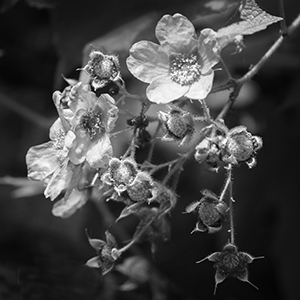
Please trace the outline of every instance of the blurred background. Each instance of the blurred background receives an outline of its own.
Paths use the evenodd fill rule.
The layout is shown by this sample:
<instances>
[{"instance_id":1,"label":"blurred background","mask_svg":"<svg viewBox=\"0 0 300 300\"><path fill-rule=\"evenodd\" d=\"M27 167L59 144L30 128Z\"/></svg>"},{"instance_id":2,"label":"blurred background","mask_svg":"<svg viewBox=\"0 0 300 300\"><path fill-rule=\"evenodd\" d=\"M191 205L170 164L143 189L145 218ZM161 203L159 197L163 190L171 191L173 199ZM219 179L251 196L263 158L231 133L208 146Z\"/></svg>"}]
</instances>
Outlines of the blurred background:
<instances>
[{"instance_id":1,"label":"blurred background","mask_svg":"<svg viewBox=\"0 0 300 300\"><path fill-rule=\"evenodd\" d=\"M163 14L180 12L192 20L198 30L208 27L215 29L228 25L237 8L238 1L223 0L123 1L77 0L5 0L0 2L0 136L1 140L0 171L1 183L0 192L0 299L70 299L74 300L113 299L209 299L240 300L257 299L300 300L300 217L299 175L300 165L300 30L290 37L253 80L245 85L237 102L225 120L229 128L242 124L246 125L252 133L263 137L264 147L259 152L257 166L250 170L244 164L234 170L234 186L236 241L240 251L266 258L254 261L249 267L251 282L258 286L258 290L236 279L227 279L217 288L217 294L213 296L215 271L211 262L195 263L213 252L220 251L228 239L227 230L211 235L198 233L190 234L195 225L195 216L182 214L188 204L200 199L200 190L207 188L219 193L223 185L224 171L217 174L209 173L192 159L186 163L178 187L179 200L171 215L171 237L168 242L160 244L153 257L147 245L138 246L134 253L142 253L150 263L151 280L130 291L123 291L119 288L127 280L126 276L115 270L101 278L100 270L86 267L85 262L96 254L88 242L84 229L94 238L104 239L104 232L108 228L121 245L132 232L136 220L122 220L118 226L106 213L107 209L91 201L68 219L55 218L51 212L53 203L40 194L29 197L20 197L27 190L17 193L14 186L7 184L10 176L20 178L16 183L26 187L26 171L25 156L30 147L48 141L48 130L57 116L52 100L52 91L64 89L65 84L61 74L68 78L80 78L78 69L87 58L91 43L94 48L119 55L124 79L130 92L143 94L146 86L136 80L126 71L125 62L130 46L138 40L154 40L154 26ZM265 53L279 34L279 24L274 24L264 31L245 38L246 49L234 56L234 48L225 49L223 55L229 69L236 78L242 75ZM228 92L210 95L207 101L213 115L217 115L228 98ZM155 150L157 162L167 160L178 152L177 147L158 143ZM291 0L284 0L286 19L288 25L300 13L300 2ZM270 14L279 15L278 2L273 0L261 0L257 3ZM114 217L122 207L117 203L110 203L108 208ZM216 85L224 82L224 72L220 71L216 73ZM120 156L126 139L115 152ZM128 103L133 113L140 110ZM143 156L146 149L141 149L138 155Z\"/></svg>"}]
</instances>

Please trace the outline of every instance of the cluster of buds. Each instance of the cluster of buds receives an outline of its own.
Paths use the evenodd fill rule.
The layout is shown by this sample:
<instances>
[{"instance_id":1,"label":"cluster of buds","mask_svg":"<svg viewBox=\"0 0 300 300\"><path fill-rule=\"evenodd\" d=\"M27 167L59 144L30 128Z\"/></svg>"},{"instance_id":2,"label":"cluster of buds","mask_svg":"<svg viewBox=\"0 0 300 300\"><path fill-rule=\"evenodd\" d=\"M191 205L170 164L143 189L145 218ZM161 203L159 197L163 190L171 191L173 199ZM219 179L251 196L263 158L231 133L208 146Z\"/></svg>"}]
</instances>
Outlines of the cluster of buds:
<instances>
[{"instance_id":1,"label":"cluster of buds","mask_svg":"<svg viewBox=\"0 0 300 300\"><path fill-rule=\"evenodd\" d=\"M85 71L90 75L92 81L92 85L96 90L102 88L106 86L111 82L115 82L121 79L120 72L120 65L119 60L117 56L112 54L110 55L104 54L100 51L92 50L90 54L90 59L86 65L83 69Z\"/></svg>"},{"instance_id":2,"label":"cluster of buds","mask_svg":"<svg viewBox=\"0 0 300 300\"><path fill-rule=\"evenodd\" d=\"M197 222L195 228L192 232L198 231L203 232L208 231L209 233L213 233L218 231L221 229L225 219L226 213L228 209L227 205L222 201L220 201L218 197L212 192L208 190L201 191L203 196L200 200L193 203L186 207L186 213L196 212L197 216Z\"/></svg>"},{"instance_id":3,"label":"cluster of buds","mask_svg":"<svg viewBox=\"0 0 300 300\"><path fill-rule=\"evenodd\" d=\"M216 272L215 277L215 287L214 294L216 293L217 285L222 282L228 277L236 278L242 281L250 284L257 289L259 289L249 281L248 276L248 264L253 262L254 259L264 258L262 257L254 257L247 253L238 251L236 245L231 243L227 243L224 247L221 252L215 252L201 260L196 263L200 263L206 259L215 263Z\"/></svg>"},{"instance_id":4,"label":"cluster of buds","mask_svg":"<svg viewBox=\"0 0 300 300\"><path fill-rule=\"evenodd\" d=\"M121 160L117 158L111 158L109 162L109 166L107 172L104 173L102 177L102 181L108 185L112 185L118 196L122 195L124 197L131 202L142 202L146 201L149 203L155 199L156 195L156 188L154 183L151 177L148 173L139 170L137 164L133 159L129 158L125 158Z\"/></svg>"},{"instance_id":5,"label":"cluster of buds","mask_svg":"<svg viewBox=\"0 0 300 300\"><path fill-rule=\"evenodd\" d=\"M246 162L249 168L255 167L256 161L255 156L258 150L262 148L262 138L258 136L254 136L249 132L245 126L237 126L228 131L225 135L217 135L213 137L207 137L200 142L196 147L195 159L200 163L205 162L209 165L211 169L217 171L219 167L221 162L228 164L237 165L242 162Z\"/></svg>"},{"instance_id":6,"label":"cluster of buds","mask_svg":"<svg viewBox=\"0 0 300 300\"><path fill-rule=\"evenodd\" d=\"M167 106L167 112L159 112L158 115L159 118L163 124L166 131L166 133L162 140L167 141L180 141L180 146L187 145L191 141L194 131L194 123L192 115L188 112L183 110L176 106Z\"/></svg>"}]
</instances>

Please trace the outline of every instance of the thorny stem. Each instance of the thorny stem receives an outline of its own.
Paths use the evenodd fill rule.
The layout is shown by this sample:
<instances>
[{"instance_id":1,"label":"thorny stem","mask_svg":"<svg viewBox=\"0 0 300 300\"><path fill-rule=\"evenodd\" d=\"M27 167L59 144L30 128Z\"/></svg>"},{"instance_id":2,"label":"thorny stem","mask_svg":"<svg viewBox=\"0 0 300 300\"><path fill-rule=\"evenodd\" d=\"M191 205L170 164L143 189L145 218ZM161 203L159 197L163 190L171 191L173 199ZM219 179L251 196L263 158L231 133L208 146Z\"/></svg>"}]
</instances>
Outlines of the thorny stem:
<instances>
[{"instance_id":1,"label":"thorny stem","mask_svg":"<svg viewBox=\"0 0 300 300\"><path fill-rule=\"evenodd\" d=\"M119 256L124 252L126 251L134 245L141 237L149 226L154 222L158 215L158 213L156 213L149 221L133 239L126 245L122 248L117 250Z\"/></svg>"},{"instance_id":2,"label":"thorny stem","mask_svg":"<svg viewBox=\"0 0 300 300\"><path fill-rule=\"evenodd\" d=\"M226 181L223 189L219 198L219 202L222 202L224 198L228 188L230 186L231 182L231 174L229 174L229 169L228 170ZM230 167L228 167L231 171L231 164Z\"/></svg>"},{"instance_id":3,"label":"thorny stem","mask_svg":"<svg viewBox=\"0 0 300 300\"><path fill-rule=\"evenodd\" d=\"M210 112L208 107L206 101L202 99L203 100L199 100L199 102L202 108L204 117L207 120L211 120Z\"/></svg>"},{"instance_id":4,"label":"thorny stem","mask_svg":"<svg viewBox=\"0 0 300 300\"><path fill-rule=\"evenodd\" d=\"M235 85L233 90L230 94L229 99L225 105L222 110L217 117L216 120L217 121L221 119L224 119L227 113L230 109L236 100L242 87L244 83L237 83L237 81L235 81Z\"/></svg>"},{"instance_id":5,"label":"thorny stem","mask_svg":"<svg viewBox=\"0 0 300 300\"><path fill-rule=\"evenodd\" d=\"M220 59L220 60L222 64L229 79L230 80L234 79L233 78L231 75L230 71L228 70L230 69L228 69L226 64L222 58L221 56Z\"/></svg>"},{"instance_id":6,"label":"thorny stem","mask_svg":"<svg viewBox=\"0 0 300 300\"><path fill-rule=\"evenodd\" d=\"M120 93L122 96L118 99L117 103L119 103L123 101L127 98L135 100L140 101L144 104L146 104L148 105L152 103L146 98L148 97L142 97L138 95L131 94L126 90L125 86L121 86L120 89Z\"/></svg>"},{"instance_id":7,"label":"thorny stem","mask_svg":"<svg viewBox=\"0 0 300 300\"><path fill-rule=\"evenodd\" d=\"M229 206L230 224L230 240L231 244L235 244L234 232L234 228L233 205L234 200L233 199L232 176L232 166L231 163L228 167L228 171L227 176L229 184L228 183L229 193Z\"/></svg>"},{"instance_id":8,"label":"thorny stem","mask_svg":"<svg viewBox=\"0 0 300 300\"><path fill-rule=\"evenodd\" d=\"M168 180L172 177L175 172L180 171L180 169L186 160L194 153L195 147L196 146L192 146L186 153L181 156L176 164L173 168L167 175L164 179L162 183L163 185L167 183ZM206 137L207 131L211 130L211 128L210 127L206 127L202 129L196 142L195 145L197 145Z\"/></svg>"},{"instance_id":9,"label":"thorny stem","mask_svg":"<svg viewBox=\"0 0 300 300\"><path fill-rule=\"evenodd\" d=\"M156 139L157 136L161 127L161 122L159 122L155 131L153 135L151 144L148 154L146 161L151 162L152 157L155 145Z\"/></svg>"},{"instance_id":10,"label":"thorny stem","mask_svg":"<svg viewBox=\"0 0 300 300\"><path fill-rule=\"evenodd\" d=\"M134 130L130 144L126 151L122 157L124 158L128 156L134 157L135 155L136 145L135 147L136 138L136 134L135 130Z\"/></svg>"},{"instance_id":11,"label":"thorny stem","mask_svg":"<svg viewBox=\"0 0 300 300\"><path fill-rule=\"evenodd\" d=\"M119 131L113 133L110 135L114 137L127 131L130 131L131 129L132 128L128 127L126 128L125 128Z\"/></svg>"},{"instance_id":12,"label":"thorny stem","mask_svg":"<svg viewBox=\"0 0 300 300\"><path fill-rule=\"evenodd\" d=\"M149 172L150 175L156 172L161 169L166 167L170 167L175 163L176 163L182 159L183 158L179 157L175 159L162 164L156 165L149 164L148 163L149 167L153 166L153 167Z\"/></svg>"}]
</instances>

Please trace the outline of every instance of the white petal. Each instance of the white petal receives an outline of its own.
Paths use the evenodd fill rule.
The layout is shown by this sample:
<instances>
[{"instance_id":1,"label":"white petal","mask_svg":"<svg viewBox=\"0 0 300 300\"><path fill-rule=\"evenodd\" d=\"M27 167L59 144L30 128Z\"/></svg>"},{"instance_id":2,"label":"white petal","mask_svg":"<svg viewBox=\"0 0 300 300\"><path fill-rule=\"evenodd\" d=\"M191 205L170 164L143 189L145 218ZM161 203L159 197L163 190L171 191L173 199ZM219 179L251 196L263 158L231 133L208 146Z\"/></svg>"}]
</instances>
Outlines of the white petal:
<instances>
[{"instance_id":1,"label":"white petal","mask_svg":"<svg viewBox=\"0 0 300 300\"><path fill-rule=\"evenodd\" d=\"M201 58L202 62L202 73L206 73L210 71L210 69L220 61L220 59L218 51L218 43L216 37L217 33L211 29L206 28L208 29L203 29L200 34L198 41L198 47L199 55Z\"/></svg>"},{"instance_id":2,"label":"white petal","mask_svg":"<svg viewBox=\"0 0 300 300\"><path fill-rule=\"evenodd\" d=\"M167 54L162 50L161 46L149 41L140 41L132 46L130 50L130 56L126 59L127 66L129 70L135 77L144 82L149 83L156 79L156 78L168 73L169 65L169 58Z\"/></svg>"},{"instance_id":3,"label":"white petal","mask_svg":"<svg viewBox=\"0 0 300 300\"><path fill-rule=\"evenodd\" d=\"M170 15L166 15L161 18L156 27L156 36L158 40L164 49L171 54L172 52L179 53L190 53L192 49L196 46L195 33L195 29L193 25L186 17L182 15L177 13L172 16Z\"/></svg>"},{"instance_id":4,"label":"white petal","mask_svg":"<svg viewBox=\"0 0 300 300\"><path fill-rule=\"evenodd\" d=\"M189 88L189 86L182 86L178 84L171 80L171 78L167 77L160 77L152 82L148 87L146 91L147 96L151 102L166 104L181 97L186 93L188 92Z\"/></svg>"},{"instance_id":5,"label":"white petal","mask_svg":"<svg viewBox=\"0 0 300 300\"><path fill-rule=\"evenodd\" d=\"M205 99L211 90L212 89L214 74L213 70L212 72L207 75L202 75L198 81L191 85L189 91L184 95L187 97L193 99L199 99L197 100Z\"/></svg>"}]
</instances>

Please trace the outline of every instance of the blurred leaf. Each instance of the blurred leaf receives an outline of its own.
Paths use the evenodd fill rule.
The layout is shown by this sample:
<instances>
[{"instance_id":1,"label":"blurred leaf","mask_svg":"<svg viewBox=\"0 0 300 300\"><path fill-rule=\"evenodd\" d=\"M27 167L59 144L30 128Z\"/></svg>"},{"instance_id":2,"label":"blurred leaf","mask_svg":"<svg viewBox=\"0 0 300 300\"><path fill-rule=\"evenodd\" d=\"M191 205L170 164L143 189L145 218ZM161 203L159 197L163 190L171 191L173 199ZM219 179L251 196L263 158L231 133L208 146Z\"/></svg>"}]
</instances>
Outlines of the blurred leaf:
<instances>
[{"instance_id":1,"label":"blurred leaf","mask_svg":"<svg viewBox=\"0 0 300 300\"><path fill-rule=\"evenodd\" d=\"M154 28L156 23L164 13L173 14L179 12L186 16L193 21L198 16L203 14L214 14L222 12L236 4L239 0L219 0L215 1L207 0L146 0L142 1L138 0L123 1L119 0L104 2L97 0L80 0L76 1L68 0L55 1L55 6L51 13L51 19L53 27L54 39L60 60L57 68L56 81L56 87L59 88L62 83L61 74L68 76L77 68L81 66L82 51L84 51L85 62L90 50L90 43L95 48L100 48L108 52L117 54L121 56L128 55L128 51L132 44L136 41L135 38L148 27L150 29L147 35L140 35L144 40L147 36L154 37Z\"/></svg>"},{"instance_id":2,"label":"blurred leaf","mask_svg":"<svg viewBox=\"0 0 300 300\"><path fill-rule=\"evenodd\" d=\"M200 11L198 15L204 15L206 16L211 14L222 13L231 8L236 6L241 2L238 0L209 0L211 1L206 1L203 3L201 3L201 13Z\"/></svg>"},{"instance_id":3,"label":"blurred leaf","mask_svg":"<svg viewBox=\"0 0 300 300\"><path fill-rule=\"evenodd\" d=\"M82 67L86 64L89 59L89 55L91 51L91 47L94 49L99 50L105 54L115 54L119 56L119 61L124 61L128 55L128 51L140 33L149 27L154 26L154 22L158 17L155 13L151 13L142 16L132 21L125 24L121 27L115 30L111 31L95 40L88 42L85 46L83 52L83 56ZM85 83L89 81L89 77L86 72L82 71L79 80ZM121 73L124 74L124 67Z\"/></svg>"},{"instance_id":4,"label":"blurred leaf","mask_svg":"<svg viewBox=\"0 0 300 300\"><path fill-rule=\"evenodd\" d=\"M42 182L32 181L27 178L25 178L5 176L5 177L0 178L0 184L14 186L16 189L12 191L12 196L15 198L29 197L34 196L39 194L43 194L44 189L45 187L43 183Z\"/></svg>"},{"instance_id":5,"label":"blurred leaf","mask_svg":"<svg viewBox=\"0 0 300 300\"><path fill-rule=\"evenodd\" d=\"M4 13L11 9L19 0L1 0L0 3L0 13Z\"/></svg>"},{"instance_id":6,"label":"blurred leaf","mask_svg":"<svg viewBox=\"0 0 300 300\"><path fill-rule=\"evenodd\" d=\"M55 0L26 0L26 1L30 6L40 9L50 9L54 8L55 4Z\"/></svg>"}]
</instances>

